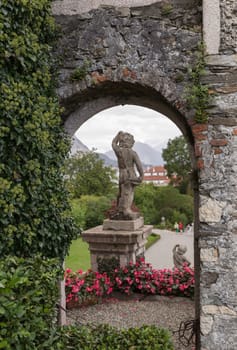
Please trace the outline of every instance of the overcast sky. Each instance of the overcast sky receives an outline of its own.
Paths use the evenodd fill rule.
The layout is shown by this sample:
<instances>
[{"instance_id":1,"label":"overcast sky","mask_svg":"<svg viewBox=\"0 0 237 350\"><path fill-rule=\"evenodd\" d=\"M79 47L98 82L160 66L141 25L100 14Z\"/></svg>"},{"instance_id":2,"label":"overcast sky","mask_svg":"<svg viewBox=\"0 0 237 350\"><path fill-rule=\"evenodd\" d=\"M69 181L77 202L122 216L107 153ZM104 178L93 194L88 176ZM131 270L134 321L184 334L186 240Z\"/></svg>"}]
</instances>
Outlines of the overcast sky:
<instances>
[{"instance_id":1,"label":"overcast sky","mask_svg":"<svg viewBox=\"0 0 237 350\"><path fill-rule=\"evenodd\" d=\"M150 109L138 106L128 105L110 108L97 114L91 118L80 127L76 133L78 139L91 149L94 148L99 152L104 152L112 149L111 144L113 138L120 130L132 133L136 141L142 142L160 150L166 146L168 140L181 135L181 132L173 122L161 114Z\"/></svg>"}]
</instances>

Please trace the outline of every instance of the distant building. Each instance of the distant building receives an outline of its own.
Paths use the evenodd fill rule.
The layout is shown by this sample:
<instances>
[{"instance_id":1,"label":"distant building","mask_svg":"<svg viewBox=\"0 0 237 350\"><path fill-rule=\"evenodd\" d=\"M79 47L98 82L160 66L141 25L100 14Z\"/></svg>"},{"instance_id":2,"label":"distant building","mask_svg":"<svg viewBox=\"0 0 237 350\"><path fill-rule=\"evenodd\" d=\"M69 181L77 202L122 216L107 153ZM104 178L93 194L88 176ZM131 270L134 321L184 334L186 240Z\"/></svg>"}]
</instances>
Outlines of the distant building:
<instances>
[{"instance_id":1,"label":"distant building","mask_svg":"<svg viewBox=\"0 0 237 350\"><path fill-rule=\"evenodd\" d=\"M167 175L167 172L164 166L152 166L154 167L150 167L145 170L144 171L144 176L143 183L152 183L157 186L167 186L170 182L170 180Z\"/></svg>"}]
</instances>

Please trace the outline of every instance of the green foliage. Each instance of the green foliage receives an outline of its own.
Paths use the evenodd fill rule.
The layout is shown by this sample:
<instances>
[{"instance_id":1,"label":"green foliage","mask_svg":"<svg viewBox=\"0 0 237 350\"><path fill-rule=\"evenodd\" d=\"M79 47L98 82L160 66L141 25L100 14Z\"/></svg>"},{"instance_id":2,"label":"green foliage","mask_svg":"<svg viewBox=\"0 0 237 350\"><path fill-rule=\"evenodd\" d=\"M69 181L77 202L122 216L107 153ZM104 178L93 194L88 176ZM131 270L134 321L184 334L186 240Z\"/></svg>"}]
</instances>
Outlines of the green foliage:
<instances>
[{"instance_id":1,"label":"green foliage","mask_svg":"<svg viewBox=\"0 0 237 350\"><path fill-rule=\"evenodd\" d=\"M166 330L158 328L155 326L147 326L145 325L139 328L132 328L119 330L108 325L100 325L96 326L90 327L82 326L78 327L72 326L62 328L58 334L58 339L54 346L54 349L69 349L69 348L81 350L93 350L97 349L104 350L174 350L171 339L170 333Z\"/></svg>"},{"instance_id":2,"label":"green foliage","mask_svg":"<svg viewBox=\"0 0 237 350\"><path fill-rule=\"evenodd\" d=\"M177 186L184 187L184 191L187 191L188 185L190 181L189 179L192 168L190 156L188 146L184 136L180 136L173 139L169 139L167 146L164 150L163 148L162 156L165 162L165 167L167 171L168 176L171 180L171 182Z\"/></svg>"},{"instance_id":3,"label":"green foliage","mask_svg":"<svg viewBox=\"0 0 237 350\"><path fill-rule=\"evenodd\" d=\"M166 16L172 13L173 9L173 6L170 4L164 4L162 8L161 7L161 11L162 15Z\"/></svg>"},{"instance_id":4,"label":"green foliage","mask_svg":"<svg viewBox=\"0 0 237 350\"><path fill-rule=\"evenodd\" d=\"M55 257L60 256L63 260L74 233L66 193L63 186L63 179L61 166L68 151L69 145L61 127L60 109L54 91L54 82L52 75L55 64L52 59L51 46L56 34L54 23L51 13L51 1L47 0L2 0L0 8L0 103L1 114L0 125L0 152L1 156L0 173L0 209L1 213L0 222L0 254L3 258L7 254L28 257L40 253L48 257Z\"/></svg>"},{"instance_id":5,"label":"green foliage","mask_svg":"<svg viewBox=\"0 0 237 350\"><path fill-rule=\"evenodd\" d=\"M86 205L83 200L78 199L74 199L72 200L71 201L72 215L75 223L78 229L81 230L85 228L86 226L86 215L87 209Z\"/></svg>"},{"instance_id":6,"label":"green foliage","mask_svg":"<svg viewBox=\"0 0 237 350\"><path fill-rule=\"evenodd\" d=\"M57 284L60 276L58 268L59 262L52 259L43 260L38 256L33 259L24 259L11 256L0 261L0 349L9 350L29 350L40 349L44 347L50 349L51 341L50 334L54 332L56 312L55 306L58 299L58 291Z\"/></svg>"},{"instance_id":7,"label":"green foliage","mask_svg":"<svg viewBox=\"0 0 237 350\"><path fill-rule=\"evenodd\" d=\"M119 257L115 257L116 256L112 257L104 258L97 257L98 272L101 273L107 272L106 273L108 277L113 276L114 272L115 269L120 266Z\"/></svg>"},{"instance_id":8,"label":"green foliage","mask_svg":"<svg viewBox=\"0 0 237 350\"><path fill-rule=\"evenodd\" d=\"M70 79L72 82L75 81L79 81L85 78L86 75L88 71L89 66L89 62L87 61L85 61L81 66L76 68L72 73L70 77Z\"/></svg>"},{"instance_id":9,"label":"green foliage","mask_svg":"<svg viewBox=\"0 0 237 350\"><path fill-rule=\"evenodd\" d=\"M145 224L154 224L158 223L157 220L157 214L158 212L156 206L157 191L156 187L152 184L143 184L141 185L136 187L135 192L134 201L136 205L142 213L144 217Z\"/></svg>"},{"instance_id":10,"label":"green foliage","mask_svg":"<svg viewBox=\"0 0 237 350\"><path fill-rule=\"evenodd\" d=\"M80 197L80 199L74 199L72 202L72 214L75 219L75 221L79 227L85 230L86 229L99 225L101 225L105 217L105 213L109 208L112 202L108 198L104 196L85 195Z\"/></svg>"},{"instance_id":11,"label":"green foliage","mask_svg":"<svg viewBox=\"0 0 237 350\"><path fill-rule=\"evenodd\" d=\"M150 247L156 242L160 239L160 235L158 234L152 233L152 234L148 236L147 242L145 246L146 250L147 249Z\"/></svg>"},{"instance_id":12,"label":"green foliage","mask_svg":"<svg viewBox=\"0 0 237 350\"><path fill-rule=\"evenodd\" d=\"M189 195L180 194L178 190L172 186L167 186L159 189L158 190L156 204L159 209L158 221L161 221L162 213L161 209L167 208L171 208L173 211L169 215L167 210L166 214L167 214L166 220L167 220L174 224L176 220L175 213L178 213L178 215L184 214L187 218L183 222L185 225L189 222L193 222L193 197ZM178 221L182 220L180 218Z\"/></svg>"},{"instance_id":13,"label":"green foliage","mask_svg":"<svg viewBox=\"0 0 237 350\"><path fill-rule=\"evenodd\" d=\"M185 92L185 96L188 103L189 107L195 109L195 121L198 123L206 123L208 119L208 115L206 110L209 104L210 99L208 86L202 83L202 78L205 73L205 59L204 54L205 48L203 43L200 43L197 50L196 55L196 60L194 66L190 67L189 70L190 83Z\"/></svg>"},{"instance_id":14,"label":"green foliage","mask_svg":"<svg viewBox=\"0 0 237 350\"><path fill-rule=\"evenodd\" d=\"M114 196L114 186L115 172L110 166L105 166L103 160L100 159L98 154L92 151L87 153L79 152L67 160L65 165L66 179L66 183L69 190L74 198L78 198L82 195L95 195L100 196L105 194L108 196Z\"/></svg>"},{"instance_id":15,"label":"green foliage","mask_svg":"<svg viewBox=\"0 0 237 350\"><path fill-rule=\"evenodd\" d=\"M158 187L151 184L143 184L136 188L135 195L135 203L139 208L144 215L144 219L146 224L151 224L155 225L160 224L162 216L164 216L166 221L166 226L169 222L172 228L175 222L182 220L185 226L188 223L193 221L193 200L192 196L181 194L179 193L178 189L172 186Z\"/></svg>"}]
</instances>

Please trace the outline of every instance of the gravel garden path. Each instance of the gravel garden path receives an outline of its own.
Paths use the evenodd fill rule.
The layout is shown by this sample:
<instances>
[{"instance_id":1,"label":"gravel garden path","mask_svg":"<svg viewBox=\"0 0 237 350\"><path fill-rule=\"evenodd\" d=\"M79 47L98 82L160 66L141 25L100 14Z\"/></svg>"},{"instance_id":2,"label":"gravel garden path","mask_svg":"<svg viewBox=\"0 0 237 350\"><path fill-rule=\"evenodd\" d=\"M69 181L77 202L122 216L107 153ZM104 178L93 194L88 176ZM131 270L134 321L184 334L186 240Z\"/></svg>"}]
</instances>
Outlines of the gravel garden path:
<instances>
[{"instance_id":1,"label":"gravel garden path","mask_svg":"<svg viewBox=\"0 0 237 350\"><path fill-rule=\"evenodd\" d=\"M116 296L113 298L103 300L101 303L85 307L69 310L67 313L67 319L69 324L85 324L89 323L98 324L106 323L118 328L122 328L139 327L143 325L155 325L158 327L169 329L172 335L175 350L192 350L195 348L191 345L187 346L181 344L179 340L178 330L181 322L184 322L195 318L194 301L187 298L176 297L172 298L159 296L150 296L140 300L138 299L138 295L131 298L119 296L119 300ZM186 337L190 336L190 332L185 332ZM183 337L181 340L186 341Z\"/></svg>"}]
</instances>

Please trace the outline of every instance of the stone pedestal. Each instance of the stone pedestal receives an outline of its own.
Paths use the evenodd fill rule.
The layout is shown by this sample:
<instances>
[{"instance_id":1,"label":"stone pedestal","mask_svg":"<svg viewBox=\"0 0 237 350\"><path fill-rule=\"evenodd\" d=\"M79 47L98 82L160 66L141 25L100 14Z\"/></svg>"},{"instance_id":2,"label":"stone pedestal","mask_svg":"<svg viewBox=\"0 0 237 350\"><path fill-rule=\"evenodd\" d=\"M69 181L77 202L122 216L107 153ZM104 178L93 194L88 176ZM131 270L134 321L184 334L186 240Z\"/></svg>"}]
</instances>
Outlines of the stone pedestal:
<instances>
[{"instance_id":1,"label":"stone pedestal","mask_svg":"<svg viewBox=\"0 0 237 350\"><path fill-rule=\"evenodd\" d=\"M138 255L144 255L147 238L151 233L153 226L151 225L143 225L143 217L135 220L122 221L116 220L105 220L103 225L92 228L83 232L82 235L83 240L88 243L91 256L91 267L93 271L98 271L98 261L104 260L109 261L116 258L119 266L126 266L130 261L135 262Z\"/></svg>"}]
</instances>

